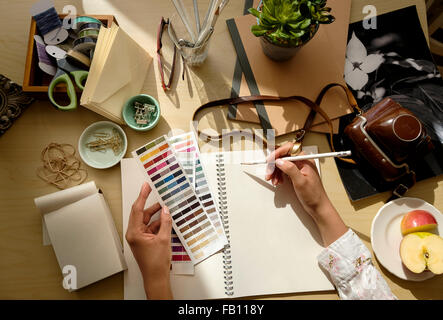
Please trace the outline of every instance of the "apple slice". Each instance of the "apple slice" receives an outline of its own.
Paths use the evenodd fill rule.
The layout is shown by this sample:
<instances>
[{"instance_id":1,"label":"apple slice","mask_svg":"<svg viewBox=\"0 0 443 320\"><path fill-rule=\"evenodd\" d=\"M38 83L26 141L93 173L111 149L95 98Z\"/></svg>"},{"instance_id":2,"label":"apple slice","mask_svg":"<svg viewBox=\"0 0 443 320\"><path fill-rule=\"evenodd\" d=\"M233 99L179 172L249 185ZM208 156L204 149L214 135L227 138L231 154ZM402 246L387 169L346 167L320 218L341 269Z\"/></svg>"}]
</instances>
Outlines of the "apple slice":
<instances>
[{"instance_id":1,"label":"apple slice","mask_svg":"<svg viewBox=\"0 0 443 320\"><path fill-rule=\"evenodd\" d=\"M401 231L403 236L404 236L410 233L416 232L431 231L437 227L437 222L433 215L427 211L423 210L414 210L407 213L403 218L401 222Z\"/></svg>"},{"instance_id":2,"label":"apple slice","mask_svg":"<svg viewBox=\"0 0 443 320\"><path fill-rule=\"evenodd\" d=\"M411 271L415 273L420 273L427 269L435 274L443 274L443 238L434 234L426 232L417 232L415 233L410 233L403 238L400 245L400 254L403 264Z\"/></svg>"}]
</instances>

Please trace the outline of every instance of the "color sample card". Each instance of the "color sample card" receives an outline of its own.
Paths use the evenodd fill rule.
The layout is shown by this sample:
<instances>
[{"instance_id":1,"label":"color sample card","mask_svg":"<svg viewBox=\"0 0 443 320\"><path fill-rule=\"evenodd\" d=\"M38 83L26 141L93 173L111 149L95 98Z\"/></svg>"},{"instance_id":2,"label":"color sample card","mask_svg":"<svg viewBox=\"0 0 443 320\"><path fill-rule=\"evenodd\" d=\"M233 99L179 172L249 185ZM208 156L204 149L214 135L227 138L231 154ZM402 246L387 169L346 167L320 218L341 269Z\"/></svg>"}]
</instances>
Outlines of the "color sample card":
<instances>
[{"instance_id":1,"label":"color sample card","mask_svg":"<svg viewBox=\"0 0 443 320\"><path fill-rule=\"evenodd\" d=\"M157 193L160 204L168 206L173 220L173 228L193 263L197 264L223 248L225 244L224 238L219 235L199 199L176 156L169 144L166 136L162 136L132 152L153 190Z\"/></svg>"},{"instance_id":2,"label":"color sample card","mask_svg":"<svg viewBox=\"0 0 443 320\"><path fill-rule=\"evenodd\" d=\"M184 247L181 243L180 240L173 230L172 232L171 237L171 246L172 256L171 263L172 267L171 272L175 274L194 274L194 265L189 256L188 256ZM193 168L194 166L192 161L188 161L186 154L181 154L177 153L177 158L182 166L184 171L190 182L193 186Z\"/></svg>"},{"instance_id":3,"label":"color sample card","mask_svg":"<svg viewBox=\"0 0 443 320\"><path fill-rule=\"evenodd\" d=\"M195 269L194 264L190 257L187 253L185 248L182 244L179 238L176 234L174 230L172 230L171 235L171 274L190 275L194 275Z\"/></svg>"},{"instance_id":4,"label":"color sample card","mask_svg":"<svg viewBox=\"0 0 443 320\"><path fill-rule=\"evenodd\" d=\"M171 238L171 253L172 251L171 264L172 265L171 272L174 274L194 274L194 265L177 235L175 233L172 229ZM187 159L187 154L181 154L176 153L177 158L182 166L184 171L190 182L192 186L194 178L193 173L193 168L194 166L192 161Z\"/></svg>"},{"instance_id":5,"label":"color sample card","mask_svg":"<svg viewBox=\"0 0 443 320\"><path fill-rule=\"evenodd\" d=\"M176 153L179 161L183 166L188 177L193 184L196 193L210 219L217 231L217 233L227 241L220 215L217 208L216 201L214 201L213 194L210 189L200 159L200 155L197 141L193 132L189 132L181 135L175 136L169 139L170 144Z\"/></svg>"}]
</instances>

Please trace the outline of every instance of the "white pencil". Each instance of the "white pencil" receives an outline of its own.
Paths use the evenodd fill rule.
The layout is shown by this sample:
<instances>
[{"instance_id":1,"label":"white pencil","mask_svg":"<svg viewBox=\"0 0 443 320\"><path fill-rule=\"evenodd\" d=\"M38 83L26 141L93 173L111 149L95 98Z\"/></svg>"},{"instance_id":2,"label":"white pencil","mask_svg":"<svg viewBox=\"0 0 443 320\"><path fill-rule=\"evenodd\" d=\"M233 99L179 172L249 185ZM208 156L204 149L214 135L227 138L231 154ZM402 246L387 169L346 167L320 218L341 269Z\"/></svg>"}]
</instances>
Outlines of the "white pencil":
<instances>
[{"instance_id":1,"label":"white pencil","mask_svg":"<svg viewBox=\"0 0 443 320\"><path fill-rule=\"evenodd\" d=\"M219 0L211 0L205 19L202 25L201 26L200 33L195 43L195 47L199 47L207 37L210 31L216 10L217 10L217 5Z\"/></svg>"},{"instance_id":2,"label":"white pencil","mask_svg":"<svg viewBox=\"0 0 443 320\"><path fill-rule=\"evenodd\" d=\"M190 36L191 36L192 42L196 43L196 36L193 31L190 25L189 15L188 15L185 7L182 2L182 0L172 0L173 3L182 21Z\"/></svg>"},{"instance_id":3,"label":"white pencil","mask_svg":"<svg viewBox=\"0 0 443 320\"><path fill-rule=\"evenodd\" d=\"M302 155L298 156L280 158L280 159L288 161L299 161L304 160L315 159L331 157L344 157L352 155L351 151L341 151L339 152L333 152L317 154ZM256 160L258 161L246 162L240 164L246 165L263 164L267 163L266 160Z\"/></svg>"}]
</instances>

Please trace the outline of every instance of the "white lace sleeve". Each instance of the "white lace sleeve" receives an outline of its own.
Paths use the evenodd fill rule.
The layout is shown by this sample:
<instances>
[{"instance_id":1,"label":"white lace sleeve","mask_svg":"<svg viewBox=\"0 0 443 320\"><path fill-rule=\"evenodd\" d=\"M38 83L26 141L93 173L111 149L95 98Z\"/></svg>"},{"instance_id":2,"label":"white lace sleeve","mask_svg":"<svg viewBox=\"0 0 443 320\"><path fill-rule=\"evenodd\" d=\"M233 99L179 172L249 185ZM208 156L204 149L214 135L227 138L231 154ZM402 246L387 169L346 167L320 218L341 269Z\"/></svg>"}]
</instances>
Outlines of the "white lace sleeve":
<instances>
[{"instance_id":1,"label":"white lace sleeve","mask_svg":"<svg viewBox=\"0 0 443 320\"><path fill-rule=\"evenodd\" d=\"M318 257L319 265L330 274L333 283L337 289L341 299L397 299L392 293L389 287L378 270L375 267L372 262L372 257L370 252L357 235L350 229L346 233L322 251Z\"/></svg>"}]
</instances>

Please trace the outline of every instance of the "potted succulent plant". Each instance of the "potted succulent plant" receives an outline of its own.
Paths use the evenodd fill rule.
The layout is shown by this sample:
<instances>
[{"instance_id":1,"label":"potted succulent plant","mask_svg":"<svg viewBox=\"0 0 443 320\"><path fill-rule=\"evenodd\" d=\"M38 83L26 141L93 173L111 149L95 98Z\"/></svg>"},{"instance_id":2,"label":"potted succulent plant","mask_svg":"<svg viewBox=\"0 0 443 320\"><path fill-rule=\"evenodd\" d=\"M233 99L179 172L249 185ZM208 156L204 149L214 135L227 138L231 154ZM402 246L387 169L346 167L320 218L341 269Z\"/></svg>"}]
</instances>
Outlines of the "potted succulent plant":
<instances>
[{"instance_id":1,"label":"potted succulent plant","mask_svg":"<svg viewBox=\"0 0 443 320\"><path fill-rule=\"evenodd\" d=\"M257 24L252 26L251 30L254 35L260 38L261 45L264 52L269 58L279 61L286 60L294 56L296 52L316 34L320 24L327 24L331 23L336 19L330 14L331 8L326 7L327 0L261 0L257 9L251 7L248 11L257 18Z\"/></svg>"}]
</instances>

